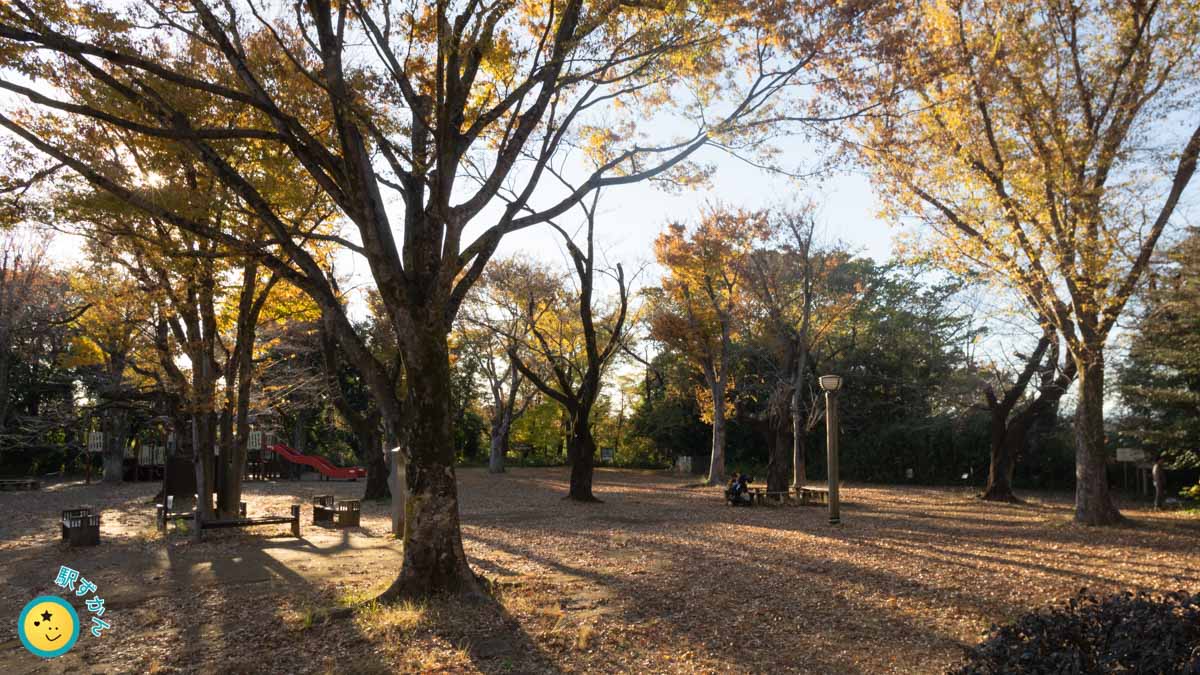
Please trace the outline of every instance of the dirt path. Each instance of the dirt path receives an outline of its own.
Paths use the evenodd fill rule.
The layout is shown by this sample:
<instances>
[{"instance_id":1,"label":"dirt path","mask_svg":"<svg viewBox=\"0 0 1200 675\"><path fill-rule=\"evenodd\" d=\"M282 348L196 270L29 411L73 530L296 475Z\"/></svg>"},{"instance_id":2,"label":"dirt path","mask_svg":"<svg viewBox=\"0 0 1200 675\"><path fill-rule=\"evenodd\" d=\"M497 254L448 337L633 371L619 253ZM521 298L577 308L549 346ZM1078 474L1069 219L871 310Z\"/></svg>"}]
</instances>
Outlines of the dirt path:
<instances>
[{"instance_id":1,"label":"dirt path","mask_svg":"<svg viewBox=\"0 0 1200 675\"><path fill-rule=\"evenodd\" d=\"M983 504L962 490L859 486L845 487L844 526L830 529L820 508L729 509L715 489L682 487L686 480L665 474L601 470L596 481L603 504L565 503L566 469L527 469L495 477L477 469L460 471L465 547L476 569L494 583L496 602L469 606L447 601L362 612L354 619L325 621L324 609L371 596L389 583L400 562L400 546L388 536L387 504L364 504L363 528L341 531L314 528L305 507L301 540L287 536L286 526L214 533L199 545L178 534L163 538L153 528L152 485L55 485L36 493L0 493L0 618L0 667L5 672L196 672L361 673L434 670L502 672L716 672L734 670L837 673L940 672L992 623L1069 596L1082 586L1101 591L1146 588L1199 590L1200 521L1131 508L1131 526L1097 531L1071 525L1068 497L1042 494L1019 506ZM60 564L78 570L98 587L113 627L99 639L85 633L70 653L49 663L25 653L15 634L15 619L24 603L39 594L61 592L54 582ZM246 495L250 513L283 513L318 492L356 498L361 483L249 483ZM71 550L58 542L57 513L83 503L104 509L101 546ZM85 623L89 616L81 600L76 604Z\"/></svg>"}]
</instances>

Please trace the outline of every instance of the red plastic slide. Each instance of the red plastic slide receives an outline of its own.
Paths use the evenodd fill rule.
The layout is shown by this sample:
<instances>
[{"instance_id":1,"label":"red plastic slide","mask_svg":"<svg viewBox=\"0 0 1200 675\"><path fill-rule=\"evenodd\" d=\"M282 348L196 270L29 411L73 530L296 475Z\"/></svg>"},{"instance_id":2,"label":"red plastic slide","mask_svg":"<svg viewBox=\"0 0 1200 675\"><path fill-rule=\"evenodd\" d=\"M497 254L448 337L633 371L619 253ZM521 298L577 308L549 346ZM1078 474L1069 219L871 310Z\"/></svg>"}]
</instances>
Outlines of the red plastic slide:
<instances>
[{"instance_id":1,"label":"red plastic slide","mask_svg":"<svg viewBox=\"0 0 1200 675\"><path fill-rule=\"evenodd\" d=\"M364 467L339 467L334 465L325 458L315 455L305 455L284 444L276 444L268 448L268 450L293 463L306 465L314 468L323 475L337 479L348 479L365 478L367 473Z\"/></svg>"}]
</instances>

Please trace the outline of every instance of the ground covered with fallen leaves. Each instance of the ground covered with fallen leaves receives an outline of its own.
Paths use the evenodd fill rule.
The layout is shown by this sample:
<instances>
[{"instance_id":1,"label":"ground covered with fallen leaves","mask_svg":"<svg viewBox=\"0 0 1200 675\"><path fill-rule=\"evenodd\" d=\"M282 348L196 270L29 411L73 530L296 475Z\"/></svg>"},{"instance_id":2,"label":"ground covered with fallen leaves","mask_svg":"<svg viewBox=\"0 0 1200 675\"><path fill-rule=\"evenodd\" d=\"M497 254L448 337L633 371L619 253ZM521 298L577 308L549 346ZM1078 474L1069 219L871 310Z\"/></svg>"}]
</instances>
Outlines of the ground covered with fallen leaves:
<instances>
[{"instance_id":1,"label":"ground covered with fallen leaves","mask_svg":"<svg viewBox=\"0 0 1200 675\"><path fill-rule=\"evenodd\" d=\"M565 502L567 469L516 469L498 477L477 469L459 470L464 544L474 568L489 580L493 599L381 606L363 603L387 586L399 567L400 545L389 536L388 504L365 503L361 528L331 530L312 526L308 504L313 493L357 498L361 482L279 482L246 484L250 515L285 514L292 503L303 503L301 539L291 538L286 525L211 532L198 544L179 531L162 535L155 530L152 503L157 484L52 485L31 493L0 493L0 672L156 673L685 672L937 673L955 664L992 624L1067 598L1083 587L1099 591L1200 589L1200 520L1186 512L1154 513L1143 504L1123 503L1129 524L1097 530L1072 524L1070 494L1031 494L1021 506L983 503L965 489L845 485L842 526L830 527L823 507L727 508L718 489L690 486L691 478L662 473L599 469L595 487L604 504ZM68 655L44 662L23 650L15 631L21 606L39 594L63 594L54 577L64 564L96 584L112 627L98 638L85 631ZM59 542L58 513L84 503L103 510L101 545L72 549ZM91 619L82 599L72 598L86 627ZM348 619L331 609L360 606Z\"/></svg>"}]
</instances>

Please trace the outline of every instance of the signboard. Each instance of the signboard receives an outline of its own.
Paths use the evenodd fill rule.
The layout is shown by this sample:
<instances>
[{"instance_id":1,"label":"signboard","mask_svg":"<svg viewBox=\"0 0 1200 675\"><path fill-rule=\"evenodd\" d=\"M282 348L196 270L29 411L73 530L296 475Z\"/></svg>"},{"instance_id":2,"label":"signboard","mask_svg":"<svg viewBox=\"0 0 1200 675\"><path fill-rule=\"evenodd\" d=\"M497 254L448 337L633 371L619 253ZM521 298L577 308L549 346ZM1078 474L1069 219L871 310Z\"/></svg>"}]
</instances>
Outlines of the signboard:
<instances>
[{"instance_id":1,"label":"signboard","mask_svg":"<svg viewBox=\"0 0 1200 675\"><path fill-rule=\"evenodd\" d=\"M1144 463L1149 461L1148 455L1144 450L1129 448L1117 448L1117 460L1121 462Z\"/></svg>"},{"instance_id":2,"label":"signboard","mask_svg":"<svg viewBox=\"0 0 1200 675\"><path fill-rule=\"evenodd\" d=\"M601 450L601 458L602 462L611 463L614 459L615 453L615 449L612 447L602 447Z\"/></svg>"},{"instance_id":3,"label":"signboard","mask_svg":"<svg viewBox=\"0 0 1200 675\"><path fill-rule=\"evenodd\" d=\"M160 446L141 445L139 449L139 459L138 463L142 465L160 465L164 463L164 448Z\"/></svg>"},{"instance_id":4,"label":"signboard","mask_svg":"<svg viewBox=\"0 0 1200 675\"><path fill-rule=\"evenodd\" d=\"M89 433L88 440L88 451L91 453L101 453L103 450L103 432L94 431Z\"/></svg>"}]
</instances>

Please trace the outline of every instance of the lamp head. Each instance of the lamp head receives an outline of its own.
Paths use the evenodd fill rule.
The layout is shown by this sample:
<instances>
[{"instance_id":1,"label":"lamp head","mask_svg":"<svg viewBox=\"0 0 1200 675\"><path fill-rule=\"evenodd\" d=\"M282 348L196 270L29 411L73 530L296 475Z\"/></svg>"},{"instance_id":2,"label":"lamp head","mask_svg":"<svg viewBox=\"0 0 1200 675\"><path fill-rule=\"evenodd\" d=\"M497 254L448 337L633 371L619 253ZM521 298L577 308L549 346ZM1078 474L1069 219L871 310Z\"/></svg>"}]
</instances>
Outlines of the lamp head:
<instances>
[{"instance_id":1,"label":"lamp head","mask_svg":"<svg viewBox=\"0 0 1200 675\"><path fill-rule=\"evenodd\" d=\"M821 387L824 391L831 392L837 391L841 388L842 382L842 376L832 374L820 376L819 381Z\"/></svg>"}]
</instances>

